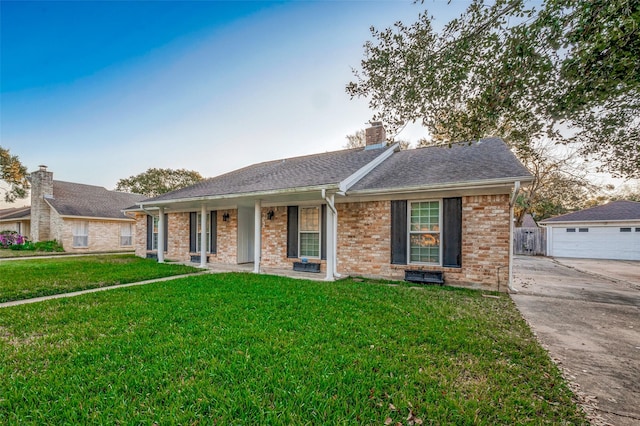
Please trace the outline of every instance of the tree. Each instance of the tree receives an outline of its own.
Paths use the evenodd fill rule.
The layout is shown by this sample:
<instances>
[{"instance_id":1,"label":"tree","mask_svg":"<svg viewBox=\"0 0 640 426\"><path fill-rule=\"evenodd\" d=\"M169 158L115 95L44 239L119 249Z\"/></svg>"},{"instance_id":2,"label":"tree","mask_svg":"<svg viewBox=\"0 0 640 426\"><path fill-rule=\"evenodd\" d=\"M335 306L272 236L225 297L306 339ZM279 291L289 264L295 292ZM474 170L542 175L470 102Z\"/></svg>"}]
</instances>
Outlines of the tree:
<instances>
[{"instance_id":1,"label":"tree","mask_svg":"<svg viewBox=\"0 0 640 426\"><path fill-rule=\"evenodd\" d=\"M354 133L346 136L347 142L343 147L347 149L360 148L365 147L366 143L366 132L363 128ZM402 150L411 149L411 142L404 140L397 140L393 142L399 143L400 149Z\"/></svg>"},{"instance_id":2,"label":"tree","mask_svg":"<svg viewBox=\"0 0 640 426\"><path fill-rule=\"evenodd\" d=\"M126 192L137 193L152 197L192 185L204 179L198 172L184 169L175 169L150 168L146 172L127 178L118 180L115 190Z\"/></svg>"},{"instance_id":3,"label":"tree","mask_svg":"<svg viewBox=\"0 0 640 426\"><path fill-rule=\"evenodd\" d=\"M11 155L8 149L2 148L0 145L0 180L4 181L9 186L2 189L5 193L4 198L6 202L13 202L19 199L26 198L29 187L29 183L27 179L27 169L20 161L18 157Z\"/></svg>"},{"instance_id":4,"label":"tree","mask_svg":"<svg viewBox=\"0 0 640 426\"><path fill-rule=\"evenodd\" d=\"M534 141L548 139L555 143L575 146L580 155L597 161L601 169L618 176L640 177L640 76L640 2L636 0L544 0L540 7L531 7L523 0L496 0L487 6L483 0L474 0L460 17L451 21L439 32L434 30L428 12L421 13L417 22L408 26L400 22L384 30L371 29L374 41L367 41L360 71L354 70L355 80L347 85L346 90L352 97L367 97L375 114L373 119L383 121L393 130L413 121L420 121L433 137L448 143L499 135L522 156L526 156Z\"/></svg>"}]
</instances>

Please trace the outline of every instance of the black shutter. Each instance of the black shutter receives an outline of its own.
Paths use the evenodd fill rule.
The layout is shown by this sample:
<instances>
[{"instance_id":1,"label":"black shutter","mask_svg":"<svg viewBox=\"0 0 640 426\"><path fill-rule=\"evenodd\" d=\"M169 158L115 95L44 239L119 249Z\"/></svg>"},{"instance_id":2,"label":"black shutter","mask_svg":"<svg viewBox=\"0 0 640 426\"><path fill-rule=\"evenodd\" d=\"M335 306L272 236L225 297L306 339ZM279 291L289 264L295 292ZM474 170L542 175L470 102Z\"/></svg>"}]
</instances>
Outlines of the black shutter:
<instances>
[{"instance_id":1,"label":"black shutter","mask_svg":"<svg viewBox=\"0 0 640 426\"><path fill-rule=\"evenodd\" d=\"M168 250L168 215L166 212L164 215L164 251L167 252Z\"/></svg>"},{"instance_id":2,"label":"black shutter","mask_svg":"<svg viewBox=\"0 0 640 426\"><path fill-rule=\"evenodd\" d=\"M443 227L442 234L443 256L443 266L448 267L461 267L462 231L462 201L460 197L448 198L443 199Z\"/></svg>"},{"instance_id":3,"label":"black shutter","mask_svg":"<svg viewBox=\"0 0 640 426\"><path fill-rule=\"evenodd\" d=\"M391 264L407 264L407 200L398 200L396 201L391 201Z\"/></svg>"},{"instance_id":4,"label":"black shutter","mask_svg":"<svg viewBox=\"0 0 640 426\"><path fill-rule=\"evenodd\" d=\"M321 259L326 261L327 257L327 247L326 249L327 234L326 219L327 215L326 211L327 207L326 205L321 205L321 219L320 217L321 223L320 225L321 229L321 239L320 243L321 247Z\"/></svg>"},{"instance_id":5,"label":"black shutter","mask_svg":"<svg viewBox=\"0 0 640 426\"><path fill-rule=\"evenodd\" d=\"M149 215L147 215L147 250L152 250L153 238L153 216Z\"/></svg>"},{"instance_id":6,"label":"black shutter","mask_svg":"<svg viewBox=\"0 0 640 426\"><path fill-rule=\"evenodd\" d=\"M210 253L214 254L217 253L217 211L211 211L210 214Z\"/></svg>"},{"instance_id":7,"label":"black shutter","mask_svg":"<svg viewBox=\"0 0 640 426\"><path fill-rule=\"evenodd\" d=\"M298 258L298 206L288 206L287 213L287 258Z\"/></svg>"},{"instance_id":8,"label":"black shutter","mask_svg":"<svg viewBox=\"0 0 640 426\"><path fill-rule=\"evenodd\" d=\"M196 244L197 236L197 212L191 212L189 222L189 248L190 252L195 253L197 249L197 242Z\"/></svg>"}]
</instances>

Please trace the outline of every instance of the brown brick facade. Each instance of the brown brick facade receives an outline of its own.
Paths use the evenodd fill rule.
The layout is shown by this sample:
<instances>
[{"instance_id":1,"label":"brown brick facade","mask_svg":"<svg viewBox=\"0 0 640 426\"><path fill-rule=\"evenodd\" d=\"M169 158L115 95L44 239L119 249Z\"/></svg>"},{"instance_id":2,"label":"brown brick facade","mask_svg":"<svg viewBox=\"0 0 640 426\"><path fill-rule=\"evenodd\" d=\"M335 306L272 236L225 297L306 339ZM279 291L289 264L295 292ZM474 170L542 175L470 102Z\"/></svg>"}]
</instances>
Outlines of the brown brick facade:
<instances>
[{"instance_id":1,"label":"brown brick facade","mask_svg":"<svg viewBox=\"0 0 640 426\"><path fill-rule=\"evenodd\" d=\"M403 279L405 269L424 269L444 271L446 284L494 290L506 291L508 279L509 247L509 194L470 196L462 197L462 239L461 268L450 268L422 265L391 265L391 201L374 201L337 204L338 218L338 244L337 272L344 274L399 279ZM291 269L293 261L300 260L287 258L287 206L262 207L262 256L261 265L265 267ZM210 262L237 264L237 210L218 211L217 222L217 255L210 255ZM167 258L183 261L189 261L189 213L170 213ZM146 232L137 232L136 237L136 254L146 256ZM138 215L138 229L146 229L145 215ZM229 214L229 221L223 221L224 212ZM311 260L320 263L324 272L325 261ZM267 218L268 211L274 211L272 219Z\"/></svg>"}]
</instances>

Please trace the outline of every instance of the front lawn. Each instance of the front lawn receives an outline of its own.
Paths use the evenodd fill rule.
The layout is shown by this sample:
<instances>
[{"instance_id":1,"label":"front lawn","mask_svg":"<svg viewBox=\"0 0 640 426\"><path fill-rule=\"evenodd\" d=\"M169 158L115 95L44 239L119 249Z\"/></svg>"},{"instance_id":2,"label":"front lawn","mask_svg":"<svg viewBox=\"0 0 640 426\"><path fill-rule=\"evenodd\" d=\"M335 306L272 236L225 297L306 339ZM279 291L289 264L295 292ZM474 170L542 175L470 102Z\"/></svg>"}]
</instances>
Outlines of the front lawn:
<instances>
[{"instance_id":1,"label":"front lawn","mask_svg":"<svg viewBox=\"0 0 640 426\"><path fill-rule=\"evenodd\" d=\"M151 259L143 259L130 254L122 255L102 255L75 257L58 257L50 259L33 259L0 261L0 302L4 302L107 286L135 282L168 276L197 272L198 268L176 264L159 264Z\"/></svg>"},{"instance_id":2,"label":"front lawn","mask_svg":"<svg viewBox=\"0 0 640 426\"><path fill-rule=\"evenodd\" d=\"M239 273L200 276L8 308L0 309L0 424L374 424L586 424L558 372L506 295L493 299L471 290L432 287L421 289L347 280L331 284Z\"/></svg>"}]
</instances>

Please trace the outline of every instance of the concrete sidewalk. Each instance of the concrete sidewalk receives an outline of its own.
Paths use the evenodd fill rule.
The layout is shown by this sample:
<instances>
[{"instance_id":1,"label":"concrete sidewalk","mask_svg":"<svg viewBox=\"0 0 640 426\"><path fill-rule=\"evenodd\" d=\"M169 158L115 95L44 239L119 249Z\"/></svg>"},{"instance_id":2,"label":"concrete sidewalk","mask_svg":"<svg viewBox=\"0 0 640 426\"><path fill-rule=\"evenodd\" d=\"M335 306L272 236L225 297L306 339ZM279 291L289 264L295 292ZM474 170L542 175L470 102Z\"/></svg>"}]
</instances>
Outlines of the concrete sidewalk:
<instances>
[{"instance_id":1,"label":"concrete sidewalk","mask_svg":"<svg viewBox=\"0 0 640 426\"><path fill-rule=\"evenodd\" d=\"M162 282L182 278L201 275L211 273L208 271L198 272L200 273L184 274L154 279L131 283L108 286L84 290L73 292L56 294L52 295L33 298L0 303L0 308L15 306L39 302L53 299L66 298L91 293L121 288L144 285L158 282Z\"/></svg>"}]
</instances>

